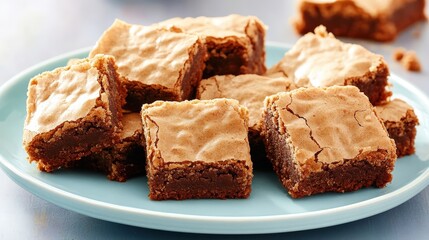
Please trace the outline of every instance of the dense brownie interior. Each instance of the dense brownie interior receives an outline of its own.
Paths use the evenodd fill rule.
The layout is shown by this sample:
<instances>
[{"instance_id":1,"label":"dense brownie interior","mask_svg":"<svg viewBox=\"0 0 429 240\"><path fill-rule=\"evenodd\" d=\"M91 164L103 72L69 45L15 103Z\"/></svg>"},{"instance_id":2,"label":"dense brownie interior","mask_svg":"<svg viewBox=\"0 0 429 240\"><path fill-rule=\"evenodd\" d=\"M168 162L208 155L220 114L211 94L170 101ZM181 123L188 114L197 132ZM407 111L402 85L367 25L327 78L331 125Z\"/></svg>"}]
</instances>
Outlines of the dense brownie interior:
<instances>
[{"instance_id":1,"label":"dense brownie interior","mask_svg":"<svg viewBox=\"0 0 429 240\"><path fill-rule=\"evenodd\" d=\"M207 51L206 47L201 43L195 45L195 49L190 52L188 61L184 64L191 66L186 68L185 72L181 74L183 74L183 78L181 82L181 92L180 99L183 100L195 99L196 89L203 76L203 72L206 66L205 62L207 58Z\"/></svg>"},{"instance_id":2,"label":"dense brownie interior","mask_svg":"<svg viewBox=\"0 0 429 240\"><path fill-rule=\"evenodd\" d=\"M114 60L109 57L99 57L92 62L98 73L98 84L100 84L100 96L95 100L95 104L88 114L82 118L71 121L65 121L50 131L37 133L31 140L26 147L28 153L31 161L38 161L38 166L40 170L49 172L62 167L67 167L70 163L90 154L99 151L104 148L112 146L118 139L117 133L122 127L120 120L122 117L121 106L124 102L125 93L125 89L120 85L118 75L116 71ZM107 95L107 101L100 98L103 94Z\"/></svg>"},{"instance_id":3,"label":"dense brownie interior","mask_svg":"<svg viewBox=\"0 0 429 240\"><path fill-rule=\"evenodd\" d=\"M270 110L265 116L266 134L265 139L267 155L272 163L274 169L282 184L293 198L298 198L324 192L328 192L332 191L337 192L353 191L361 188L370 186L383 187L386 183L391 181L392 177L390 173L387 173L386 169L393 169L393 164L390 164L386 161L379 165L375 166L364 160L355 161L351 160L345 161L343 164L333 168L324 167L322 171L309 173L302 175L294 162L293 156L289 145L286 140L286 136L278 134L278 128L273 122L273 114ZM367 160L376 159L383 159L385 155L384 149L366 156Z\"/></svg>"},{"instance_id":4,"label":"dense brownie interior","mask_svg":"<svg viewBox=\"0 0 429 240\"><path fill-rule=\"evenodd\" d=\"M404 1L403 5L396 10L389 16L383 14L373 17L361 10L357 10L352 14L346 10L348 8L347 3L336 2L332 4L337 6L330 6L311 4L306 4L305 7L300 9L302 19L296 25L297 31L302 34L313 31L314 28L322 24L331 32L337 36L344 36L349 37L371 39L379 41L391 41L395 39L398 33L415 22L420 21L426 18L424 14L425 4L425 0L417 0L415 1ZM324 13L332 11L329 17L323 17ZM345 9L344 11L335 11L336 7Z\"/></svg>"},{"instance_id":5,"label":"dense brownie interior","mask_svg":"<svg viewBox=\"0 0 429 240\"><path fill-rule=\"evenodd\" d=\"M131 177L144 174L145 168L145 152L143 147L139 144L134 142L132 143L124 143L122 147L116 146L112 148L104 149L100 152L86 157L75 163L77 164L73 167L88 169L101 172L107 175L108 179L116 181L123 182L127 180Z\"/></svg>"},{"instance_id":6,"label":"dense brownie interior","mask_svg":"<svg viewBox=\"0 0 429 240\"><path fill-rule=\"evenodd\" d=\"M119 125L121 129L122 128L120 121L122 118L122 106L125 104L126 90L122 83L121 85L120 77L115 66L114 60L108 57L107 61L97 61L97 69L99 69L101 76L98 81L99 81L101 85L103 90L110 96L108 99L109 103L108 110L112 115L111 117L112 123L113 128ZM118 130L119 129L114 129L117 133Z\"/></svg>"},{"instance_id":7,"label":"dense brownie interior","mask_svg":"<svg viewBox=\"0 0 429 240\"><path fill-rule=\"evenodd\" d=\"M134 81L128 81L124 83L127 87L127 91L126 104L123 108L135 112L140 111L142 104L146 103L150 103L155 101L161 99L168 101L180 101L180 96L176 93L165 87L158 85L148 85L140 82Z\"/></svg>"},{"instance_id":8,"label":"dense brownie interior","mask_svg":"<svg viewBox=\"0 0 429 240\"><path fill-rule=\"evenodd\" d=\"M203 78L207 78L216 75L224 75L228 74L239 75L241 72L241 67L249 64L248 54L244 46L242 46L233 41L228 41L224 43L220 44L215 42L207 41L207 50L209 54L209 57L206 63L206 67L204 71Z\"/></svg>"},{"instance_id":9,"label":"dense brownie interior","mask_svg":"<svg viewBox=\"0 0 429 240\"><path fill-rule=\"evenodd\" d=\"M368 97L370 101L373 105L378 105L382 103L387 101L387 100L392 94L392 92L385 89L389 86L388 78L389 74L389 70L386 64L381 64L378 68L376 73L374 77L369 76L365 76L361 78L356 78L346 79L345 85L352 85L358 87L360 91L364 93ZM369 82L367 78L372 78Z\"/></svg>"},{"instance_id":10,"label":"dense brownie interior","mask_svg":"<svg viewBox=\"0 0 429 240\"><path fill-rule=\"evenodd\" d=\"M221 199L232 198L246 198L249 196L251 189L250 187L252 176L248 174L248 167L244 161L237 161L228 161L212 163L190 162L185 161L181 164L175 163L170 163L173 165L180 165L182 166L170 168L166 166L161 169L148 170L148 179L150 192L149 197L153 200L175 199L177 200L193 198L217 198Z\"/></svg>"},{"instance_id":11,"label":"dense brownie interior","mask_svg":"<svg viewBox=\"0 0 429 240\"><path fill-rule=\"evenodd\" d=\"M64 124L60 125L56 130L44 135L41 134L34 137L31 144L27 149L28 154L34 159L39 159L39 170L50 172L64 166L69 162L80 159L82 157L88 155L93 151L95 152L112 145L112 135L111 126L105 124L105 119L95 118L93 122L77 123L67 123L68 126L73 125L74 127L63 130Z\"/></svg>"},{"instance_id":12,"label":"dense brownie interior","mask_svg":"<svg viewBox=\"0 0 429 240\"><path fill-rule=\"evenodd\" d=\"M390 137L395 140L396 147L397 149L397 153L398 157L400 157L412 154L415 152L414 139L415 141L416 131L416 123L414 122L408 122L404 124L404 128L396 127L392 127L386 126Z\"/></svg>"}]
</instances>

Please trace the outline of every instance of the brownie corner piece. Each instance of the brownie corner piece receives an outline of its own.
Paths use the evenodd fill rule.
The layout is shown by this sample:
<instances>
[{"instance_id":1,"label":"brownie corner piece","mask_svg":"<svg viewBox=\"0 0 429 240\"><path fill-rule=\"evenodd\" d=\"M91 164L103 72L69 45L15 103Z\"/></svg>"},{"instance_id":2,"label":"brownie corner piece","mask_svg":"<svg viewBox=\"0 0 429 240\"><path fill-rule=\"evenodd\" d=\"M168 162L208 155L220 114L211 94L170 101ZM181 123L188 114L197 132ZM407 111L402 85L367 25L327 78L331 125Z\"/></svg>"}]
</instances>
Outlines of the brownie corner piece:
<instances>
[{"instance_id":1,"label":"brownie corner piece","mask_svg":"<svg viewBox=\"0 0 429 240\"><path fill-rule=\"evenodd\" d=\"M103 148L112 145L122 127L120 120L122 116L121 107L124 102L125 91L120 82L118 73L116 71L116 65L113 57L104 55L98 55L93 58L78 61L74 64L37 75L29 81L27 95L27 114L24 126L23 143L30 162L36 161L40 170L48 172L67 166L72 162L93 152L99 151Z\"/></svg>"},{"instance_id":2,"label":"brownie corner piece","mask_svg":"<svg viewBox=\"0 0 429 240\"><path fill-rule=\"evenodd\" d=\"M244 16L236 14L219 17L204 17L204 16L193 18L174 18L166 20L157 24L161 26L168 27L174 26L188 33L199 35L204 39L208 54L208 58L206 62L203 78L206 78L217 75L226 75L230 74L234 75L247 74L262 74L266 72L265 59L265 35L266 27L261 20L254 16Z\"/></svg>"},{"instance_id":3,"label":"brownie corner piece","mask_svg":"<svg viewBox=\"0 0 429 240\"><path fill-rule=\"evenodd\" d=\"M380 118L383 122L388 132L390 137L395 141L397 151L396 152L398 157L401 157L415 153L415 148L416 126L419 125L419 120L412 107L404 101L396 98L382 105L375 106L376 112Z\"/></svg>"},{"instance_id":4,"label":"brownie corner piece","mask_svg":"<svg viewBox=\"0 0 429 240\"><path fill-rule=\"evenodd\" d=\"M262 121L261 117L261 113L263 106L263 101L265 97L282 91L289 91L296 88L293 82L283 75L270 75L268 76L252 74L243 74L238 76L230 75L218 75L202 80L198 86L196 95L198 99L205 100L220 98L229 98L238 100L240 104L247 107L249 114L249 130L252 134L250 135L257 137L260 133Z\"/></svg>"},{"instance_id":5,"label":"brownie corner piece","mask_svg":"<svg viewBox=\"0 0 429 240\"><path fill-rule=\"evenodd\" d=\"M394 141L390 139L386 130L366 96L353 86L335 86L326 88L303 88L270 96L264 102L264 116L263 133L267 154L280 181L294 199L324 192L341 192L352 191L371 186L384 187L392 180L392 173L397 156Z\"/></svg>"},{"instance_id":6,"label":"brownie corner piece","mask_svg":"<svg viewBox=\"0 0 429 240\"><path fill-rule=\"evenodd\" d=\"M266 161L264 148L261 136L262 116L263 102L265 97L282 91L289 91L296 88L294 83L282 74L278 74L266 76L253 74L244 74L236 76L230 75L218 75L202 80L197 90L197 99L205 100L219 98L229 98L238 100L240 104L246 107L249 113L249 128L248 133L250 146L251 150L252 160L256 168L265 163L268 165L268 161Z\"/></svg>"},{"instance_id":7,"label":"brownie corner piece","mask_svg":"<svg viewBox=\"0 0 429 240\"><path fill-rule=\"evenodd\" d=\"M257 17L251 16L244 16L234 14L224 17L210 18L214 34L212 35L206 35L206 44L209 55L203 77L205 78L217 75L224 75L231 74L235 75L246 74L263 74L266 72L265 59L265 25Z\"/></svg>"},{"instance_id":8,"label":"brownie corner piece","mask_svg":"<svg viewBox=\"0 0 429 240\"><path fill-rule=\"evenodd\" d=\"M115 57L118 67L118 71L124 78L123 82L128 91L125 108L136 112L140 111L142 104L146 103L150 103L156 100L179 101L190 99L194 97L195 89L202 77L203 72L207 55L206 47L203 40L198 36L181 32L174 29L168 29L155 26L145 26L127 23L117 19L102 35L95 46L90 53L90 57L96 54L109 54Z\"/></svg>"},{"instance_id":9,"label":"brownie corner piece","mask_svg":"<svg viewBox=\"0 0 429 240\"><path fill-rule=\"evenodd\" d=\"M272 73L281 72L287 76L299 86L323 87L352 85L357 87L367 96L373 105L377 105L387 101L392 94L389 88L388 76L390 74L388 66L383 56L371 52L362 46L357 44L344 43L336 38L332 33L328 32L325 26L319 26L314 29L314 33L308 33L301 37L276 65L269 69L267 73Z\"/></svg>"},{"instance_id":10,"label":"brownie corner piece","mask_svg":"<svg viewBox=\"0 0 429 240\"><path fill-rule=\"evenodd\" d=\"M157 101L151 104L144 104L141 111L147 158L146 168L149 188L149 198L153 200L204 198L247 198L251 192L252 172L252 163L250 159L250 150L247 135L247 110L239 105L237 101L225 99L216 99L214 100L198 100L179 102L171 102Z\"/></svg>"}]
</instances>

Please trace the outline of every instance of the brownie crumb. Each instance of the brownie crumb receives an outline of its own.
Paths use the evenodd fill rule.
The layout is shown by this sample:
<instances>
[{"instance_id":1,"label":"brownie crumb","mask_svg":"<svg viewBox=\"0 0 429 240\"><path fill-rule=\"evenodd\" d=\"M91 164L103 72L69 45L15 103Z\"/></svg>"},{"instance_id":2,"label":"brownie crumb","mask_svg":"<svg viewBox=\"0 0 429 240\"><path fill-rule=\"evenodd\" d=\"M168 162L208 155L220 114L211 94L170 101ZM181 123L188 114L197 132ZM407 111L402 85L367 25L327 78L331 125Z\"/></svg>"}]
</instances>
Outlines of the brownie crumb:
<instances>
[{"instance_id":1,"label":"brownie crumb","mask_svg":"<svg viewBox=\"0 0 429 240\"><path fill-rule=\"evenodd\" d=\"M416 38L420 38L421 36L421 29L416 29L418 30L415 30L412 34L413 37Z\"/></svg>"},{"instance_id":2,"label":"brownie crumb","mask_svg":"<svg viewBox=\"0 0 429 240\"><path fill-rule=\"evenodd\" d=\"M398 48L394 50L393 58L401 64L406 70L411 71L420 72L421 70L421 66L420 61L414 51L408 51L402 48Z\"/></svg>"},{"instance_id":3,"label":"brownie crumb","mask_svg":"<svg viewBox=\"0 0 429 240\"><path fill-rule=\"evenodd\" d=\"M393 56L394 60L399 61L401 61L403 58L405 54L406 50L403 48L396 48L393 54Z\"/></svg>"}]
</instances>

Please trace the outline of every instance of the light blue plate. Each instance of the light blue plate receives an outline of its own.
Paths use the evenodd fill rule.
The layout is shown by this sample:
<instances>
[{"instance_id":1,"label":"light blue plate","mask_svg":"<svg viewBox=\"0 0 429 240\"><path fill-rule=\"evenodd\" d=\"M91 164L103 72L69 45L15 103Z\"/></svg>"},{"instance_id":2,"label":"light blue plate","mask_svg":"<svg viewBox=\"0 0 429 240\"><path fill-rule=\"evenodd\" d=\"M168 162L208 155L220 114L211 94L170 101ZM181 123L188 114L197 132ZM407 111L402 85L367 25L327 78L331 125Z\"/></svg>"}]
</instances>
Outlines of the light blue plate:
<instances>
[{"instance_id":1,"label":"light blue plate","mask_svg":"<svg viewBox=\"0 0 429 240\"><path fill-rule=\"evenodd\" d=\"M25 114L25 107L27 84L32 77L44 71L65 65L68 59L85 57L89 49L84 49L49 60L25 71L7 82L0 90L0 166L15 182L30 192L57 205L92 217L130 225L165 230L200 233L229 233L238 234L286 232L324 227L348 222L377 214L399 205L414 196L429 184L429 119L427 107L429 103L425 95L407 82L393 75L390 80L394 85L394 96L403 98L414 107L420 120L416 142L417 154L399 159L396 164L392 183L382 189L370 188L344 194L332 193L322 194L301 199L291 199L282 187L274 174L269 171L255 171L252 194L248 200L196 200L174 201L151 201L147 198L148 189L145 177L134 178L124 183L108 181L104 175L82 171L62 171L50 174L39 172L34 164L29 164L26 159L26 154L22 147L22 131ZM288 47L278 44L267 44L267 65L272 65L282 57Z\"/></svg>"}]
</instances>

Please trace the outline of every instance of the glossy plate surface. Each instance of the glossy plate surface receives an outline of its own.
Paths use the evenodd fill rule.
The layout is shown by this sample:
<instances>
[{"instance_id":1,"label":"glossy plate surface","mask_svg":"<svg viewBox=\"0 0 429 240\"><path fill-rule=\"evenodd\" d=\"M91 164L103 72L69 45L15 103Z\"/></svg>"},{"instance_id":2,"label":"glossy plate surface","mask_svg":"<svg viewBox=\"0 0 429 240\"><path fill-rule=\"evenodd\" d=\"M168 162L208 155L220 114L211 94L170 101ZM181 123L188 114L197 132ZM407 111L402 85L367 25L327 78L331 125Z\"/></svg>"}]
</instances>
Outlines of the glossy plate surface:
<instances>
[{"instance_id":1,"label":"glossy plate surface","mask_svg":"<svg viewBox=\"0 0 429 240\"><path fill-rule=\"evenodd\" d=\"M227 233L240 234L286 232L324 227L348 222L371 216L397 206L414 196L429 184L429 116L427 108L429 102L424 94L404 80L392 75L390 80L393 84L394 97L402 98L414 107L420 121L417 131L416 146L417 151L414 155L398 159L394 172L394 180L384 189L369 188L346 194L331 193L322 194L297 200L290 198L271 171L255 170L251 198L243 200L196 200L174 201L151 201L147 198L148 190L145 177L134 178L124 183L108 181L104 175L82 171L61 171L50 174L39 172L34 164L29 164L26 159L26 154L22 147L22 128L26 113L25 102L28 81L38 73L66 65L69 58L81 58L87 55L89 49L84 49L49 60L31 68L16 76L0 88L0 166L14 181L28 191L61 207L100 219L131 225L164 230L200 233ZM267 44L267 65L271 66L281 58L287 49L283 44Z\"/></svg>"}]
</instances>

